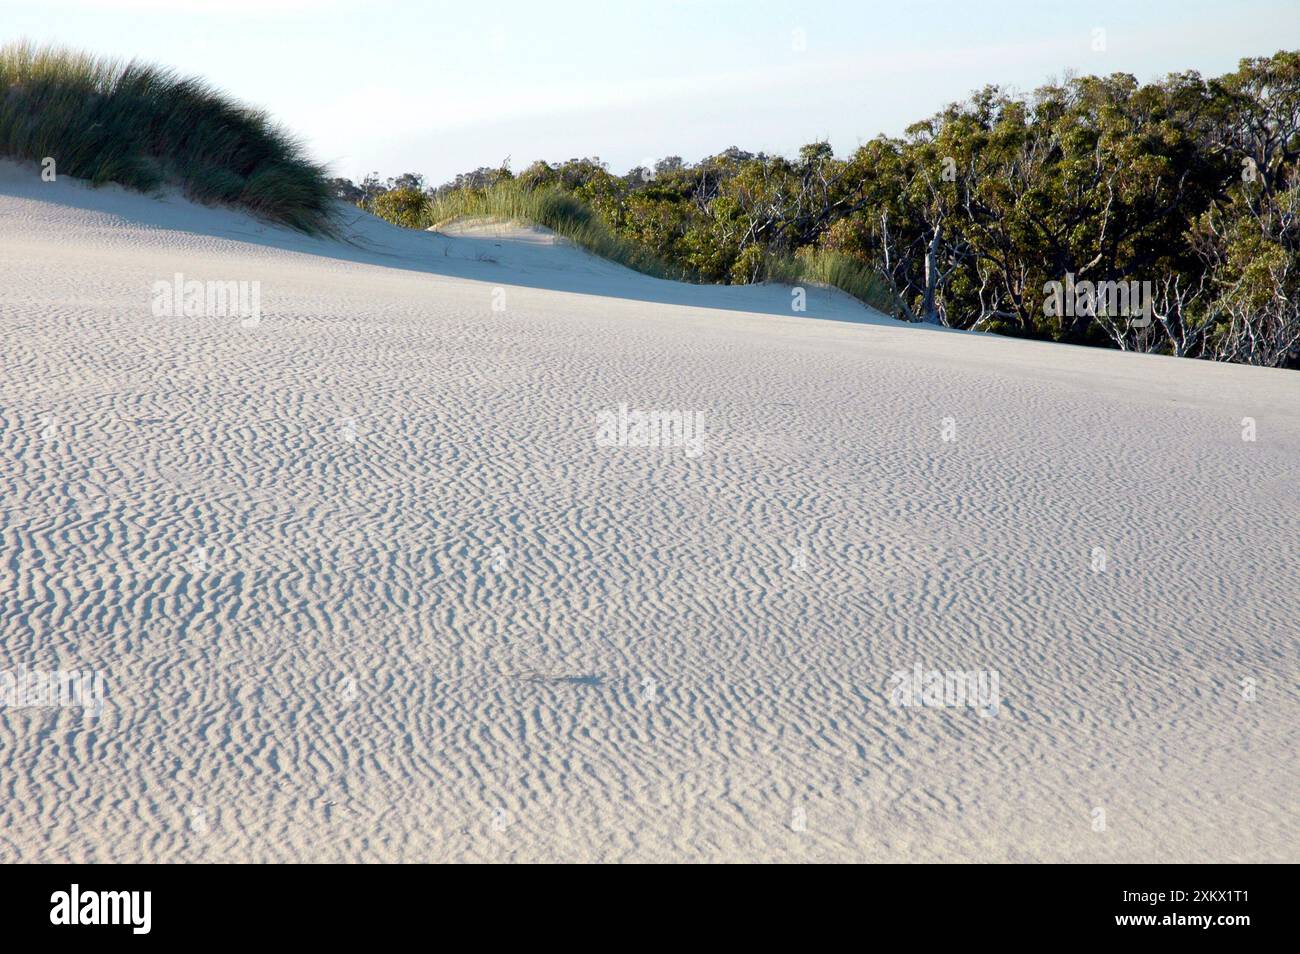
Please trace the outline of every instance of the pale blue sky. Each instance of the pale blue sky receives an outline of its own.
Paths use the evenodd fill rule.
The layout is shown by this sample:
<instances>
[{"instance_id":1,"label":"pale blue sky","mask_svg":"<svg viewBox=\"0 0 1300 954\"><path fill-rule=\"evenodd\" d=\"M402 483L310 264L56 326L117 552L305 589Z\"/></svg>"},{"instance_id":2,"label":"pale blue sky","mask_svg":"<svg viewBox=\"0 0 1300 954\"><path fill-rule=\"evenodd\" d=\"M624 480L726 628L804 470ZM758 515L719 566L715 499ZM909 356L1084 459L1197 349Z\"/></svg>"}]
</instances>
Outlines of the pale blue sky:
<instances>
[{"instance_id":1,"label":"pale blue sky","mask_svg":"<svg viewBox=\"0 0 1300 954\"><path fill-rule=\"evenodd\" d=\"M729 146L791 154L803 143L827 137L840 155L880 132L897 134L909 123L989 82L1026 90L1068 70L1087 73L1129 72L1145 80L1182 68L1217 74L1234 68L1238 59L1300 46L1300 0L1127 0L1123 2L916 2L727 0L602 2L401 2L397 0L0 0L0 42L23 37L163 63L202 75L237 97L264 107L305 139L312 153L339 174L422 172L435 182L509 156L516 171L535 160L599 154L617 173L650 159L676 153L691 161ZM1094 29L1105 29L1105 51L1093 51Z\"/></svg>"}]
</instances>

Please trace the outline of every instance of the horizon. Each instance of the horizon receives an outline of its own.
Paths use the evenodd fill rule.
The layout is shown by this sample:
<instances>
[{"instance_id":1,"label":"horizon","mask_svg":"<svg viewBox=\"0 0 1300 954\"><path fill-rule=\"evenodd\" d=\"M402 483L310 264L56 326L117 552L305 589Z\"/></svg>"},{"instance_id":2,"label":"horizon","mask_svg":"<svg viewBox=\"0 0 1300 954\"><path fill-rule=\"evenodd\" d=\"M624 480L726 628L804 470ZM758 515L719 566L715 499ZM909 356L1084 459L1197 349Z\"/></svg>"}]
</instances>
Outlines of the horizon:
<instances>
[{"instance_id":1,"label":"horizon","mask_svg":"<svg viewBox=\"0 0 1300 954\"><path fill-rule=\"evenodd\" d=\"M928 17L884 4L815 3L795 13L772 3L671 3L652 13L635 10L603 11L593 3L563 24L516 0L483 11L389 1L354 10L336 0L313 5L301 0L233 0L214 9L199 0L50 0L36 8L3 0L0 42L50 43L123 59L138 58L200 77L272 117L299 138L330 174L358 181L372 171L388 178L412 171L434 186L476 168L597 157L618 173L673 155L691 164L734 145L749 152L791 156L805 143L826 140L841 157L882 133L889 136L990 84L1022 94L1063 75L1130 73L1143 83L1189 69L1212 77L1234 70L1241 59L1276 53L1286 20L1300 27L1300 9L1258 0L1230 10L1204 0L1178 4L1164 0L1139 9L1109 1L1085 10L1065 4L1014 3L1024 16L982 14L950 0L933 4ZM468 97L451 92L468 78L474 90ZM411 24L392 42L394 18Z\"/></svg>"}]
</instances>

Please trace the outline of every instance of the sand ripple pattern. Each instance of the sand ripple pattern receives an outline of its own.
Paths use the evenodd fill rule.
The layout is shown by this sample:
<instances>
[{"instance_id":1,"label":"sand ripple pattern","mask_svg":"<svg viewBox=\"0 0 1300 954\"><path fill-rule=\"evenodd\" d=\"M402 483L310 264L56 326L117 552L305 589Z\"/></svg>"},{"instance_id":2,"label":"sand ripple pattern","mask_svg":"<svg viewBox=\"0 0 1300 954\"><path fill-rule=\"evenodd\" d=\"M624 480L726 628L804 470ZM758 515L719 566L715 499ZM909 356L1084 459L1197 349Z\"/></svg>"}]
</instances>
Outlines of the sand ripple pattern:
<instances>
[{"instance_id":1,"label":"sand ripple pattern","mask_svg":"<svg viewBox=\"0 0 1300 954\"><path fill-rule=\"evenodd\" d=\"M1297 636L1300 533L1300 375L898 327L824 291L813 294L809 315L780 315L785 289L680 289L628 274L531 233L498 228L449 236L406 234L359 220L347 246L295 237L232 213L57 183L44 192L11 163L0 176L0 669L100 669L107 675L104 713L49 707L0 709L0 861L364 861L638 860L1297 861ZM149 288L178 271L196 279L260 281L263 323L253 330L225 318L154 318ZM890 675L913 667L998 671L1003 704L993 719L964 708L901 708L890 703ZM705 450L597 446L596 415L620 405L702 412ZM1255 419L1257 440L1242 441L1242 418Z\"/></svg>"}]
</instances>

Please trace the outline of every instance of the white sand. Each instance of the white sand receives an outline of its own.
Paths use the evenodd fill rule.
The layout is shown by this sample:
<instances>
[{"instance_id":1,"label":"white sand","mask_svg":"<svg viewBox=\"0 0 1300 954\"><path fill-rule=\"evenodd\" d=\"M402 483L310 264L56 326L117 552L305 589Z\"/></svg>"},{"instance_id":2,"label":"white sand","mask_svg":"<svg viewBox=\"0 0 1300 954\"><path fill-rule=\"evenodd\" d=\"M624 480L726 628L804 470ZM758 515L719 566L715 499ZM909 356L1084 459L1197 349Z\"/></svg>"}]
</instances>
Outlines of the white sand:
<instances>
[{"instance_id":1,"label":"white sand","mask_svg":"<svg viewBox=\"0 0 1300 954\"><path fill-rule=\"evenodd\" d=\"M815 289L806 315L791 315L788 288L694 288L637 276L531 231L491 225L451 237L397 230L352 210L351 244L304 238L233 212L38 179L37 165L0 164L0 492L0 668L103 670L104 714L37 706L0 711L0 861L625 860L1300 861L1296 795L1300 374L931 330L882 320L840 295ZM197 280L260 281L263 322L250 330L229 317L154 318L150 286L178 272ZM914 667L998 671L1002 706L991 719L966 708L900 708L890 703L891 674ZM703 412L704 450L597 446L597 415L620 405ZM1256 421L1257 441L1242 441L1242 418Z\"/></svg>"}]
</instances>

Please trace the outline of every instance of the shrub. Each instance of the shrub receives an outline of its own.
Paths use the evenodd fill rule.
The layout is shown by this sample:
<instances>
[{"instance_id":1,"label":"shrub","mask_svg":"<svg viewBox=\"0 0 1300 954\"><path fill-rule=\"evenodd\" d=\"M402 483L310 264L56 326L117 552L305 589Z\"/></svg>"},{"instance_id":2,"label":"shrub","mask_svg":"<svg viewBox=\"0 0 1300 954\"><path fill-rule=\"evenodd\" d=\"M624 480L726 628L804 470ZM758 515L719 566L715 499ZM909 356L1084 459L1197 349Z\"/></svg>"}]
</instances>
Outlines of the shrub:
<instances>
[{"instance_id":1,"label":"shrub","mask_svg":"<svg viewBox=\"0 0 1300 954\"><path fill-rule=\"evenodd\" d=\"M426 226L429 215L429 198L417 188L405 187L388 191L373 200L373 213L396 225L408 228L420 228Z\"/></svg>"}]
</instances>

